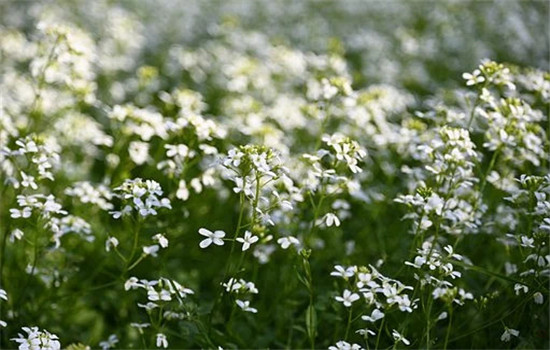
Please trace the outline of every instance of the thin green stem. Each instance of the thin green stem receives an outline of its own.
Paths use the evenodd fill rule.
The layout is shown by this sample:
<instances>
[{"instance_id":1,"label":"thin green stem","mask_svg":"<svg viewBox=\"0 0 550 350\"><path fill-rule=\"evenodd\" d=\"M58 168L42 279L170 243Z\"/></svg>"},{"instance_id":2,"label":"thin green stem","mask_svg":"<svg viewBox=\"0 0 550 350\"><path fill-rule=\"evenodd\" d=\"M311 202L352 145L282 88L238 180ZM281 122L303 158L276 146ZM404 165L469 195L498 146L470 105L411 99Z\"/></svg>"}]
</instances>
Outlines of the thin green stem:
<instances>
[{"instance_id":1,"label":"thin green stem","mask_svg":"<svg viewBox=\"0 0 550 350\"><path fill-rule=\"evenodd\" d=\"M146 254L142 254L138 259L127 268L127 272L132 270L133 269L147 256Z\"/></svg>"},{"instance_id":2,"label":"thin green stem","mask_svg":"<svg viewBox=\"0 0 550 350\"><path fill-rule=\"evenodd\" d=\"M240 197L239 204L240 206L238 220L237 224L233 238L229 255L226 264L226 268L222 280L220 284L220 291L214 302L214 303L208 317L208 334L210 334L212 329L212 323L213 315L222 299L224 291L223 283L226 279L229 273L230 269L230 263L236 244L236 239L238 235L241 228L244 212L244 192L240 192Z\"/></svg>"},{"instance_id":3,"label":"thin green stem","mask_svg":"<svg viewBox=\"0 0 550 350\"><path fill-rule=\"evenodd\" d=\"M383 333L383 328L385 324L385 318L386 320L385 316L382 320L378 333L375 345L375 349L378 349L379 347L379 343L381 335L382 331Z\"/></svg>"},{"instance_id":4,"label":"thin green stem","mask_svg":"<svg viewBox=\"0 0 550 350\"><path fill-rule=\"evenodd\" d=\"M426 349L429 350L431 343L430 345L431 340L430 336L431 324L431 311L433 302L433 298L429 297L428 304L428 306L426 314Z\"/></svg>"},{"instance_id":5,"label":"thin green stem","mask_svg":"<svg viewBox=\"0 0 550 350\"><path fill-rule=\"evenodd\" d=\"M449 322L446 333L444 344L444 350L446 350L448 345L449 338L451 331L452 327L453 313L453 307L451 304L449 307Z\"/></svg>"},{"instance_id":6,"label":"thin green stem","mask_svg":"<svg viewBox=\"0 0 550 350\"><path fill-rule=\"evenodd\" d=\"M130 270L130 265L137 250L139 241L139 235L140 231L141 223L138 218L138 220L134 228L133 243L132 249L130 254L128 258L126 260L126 264L124 270L124 274Z\"/></svg>"},{"instance_id":7,"label":"thin green stem","mask_svg":"<svg viewBox=\"0 0 550 350\"><path fill-rule=\"evenodd\" d=\"M346 328L344 339L347 340L348 338L349 333L352 321L352 307L350 307L348 311L348 316Z\"/></svg>"}]
</instances>

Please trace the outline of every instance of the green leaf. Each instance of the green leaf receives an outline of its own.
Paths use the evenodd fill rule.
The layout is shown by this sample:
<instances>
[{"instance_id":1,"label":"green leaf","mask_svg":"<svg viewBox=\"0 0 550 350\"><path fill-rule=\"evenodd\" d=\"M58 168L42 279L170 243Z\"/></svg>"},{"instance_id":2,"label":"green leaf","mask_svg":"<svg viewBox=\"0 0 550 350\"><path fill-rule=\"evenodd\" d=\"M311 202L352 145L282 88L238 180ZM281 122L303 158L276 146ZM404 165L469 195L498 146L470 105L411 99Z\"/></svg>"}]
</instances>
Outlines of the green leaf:
<instances>
[{"instance_id":1,"label":"green leaf","mask_svg":"<svg viewBox=\"0 0 550 350\"><path fill-rule=\"evenodd\" d=\"M308 337L311 339L315 338L316 332L317 322L317 318L316 311L313 305L311 304L307 307L306 314L306 326Z\"/></svg>"}]
</instances>

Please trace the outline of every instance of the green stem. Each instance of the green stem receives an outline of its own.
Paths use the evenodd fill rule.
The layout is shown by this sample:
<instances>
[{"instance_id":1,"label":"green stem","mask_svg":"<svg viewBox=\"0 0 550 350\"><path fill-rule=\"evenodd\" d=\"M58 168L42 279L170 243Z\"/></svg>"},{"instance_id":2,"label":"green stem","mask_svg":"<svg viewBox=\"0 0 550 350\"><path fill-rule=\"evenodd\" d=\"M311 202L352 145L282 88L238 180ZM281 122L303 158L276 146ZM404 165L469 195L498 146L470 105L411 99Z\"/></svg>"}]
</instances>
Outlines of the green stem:
<instances>
[{"instance_id":1,"label":"green stem","mask_svg":"<svg viewBox=\"0 0 550 350\"><path fill-rule=\"evenodd\" d=\"M212 321L213 315L223 296L224 290L223 284L228 276L230 268L230 263L235 247L236 243L236 239L238 235L241 228L244 211L244 193L241 191L239 203L240 205L238 220L237 224L233 238L231 247L229 255L226 264L226 268L222 280L220 284L220 291L218 294L208 317L208 334L210 334L212 329Z\"/></svg>"},{"instance_id":2,"label":"green stem","mask_svg":"<svg viewBox=\"0 0 550 350\"><path fill-rule=\"evenodd\" d=\"M385 316L382 320L378 333L375 345L375 349L378 349L379 347L379 343L381 335L385 322Z\"/></svg>"},{"instance_id":3,"label":"green stem","mask_svg":"<svg viewBox=\"0 0 550 350\"><path fill-rule=\"evenodd\" d=\"M433 297L432 299L429 295L427 314L426 312L426 349L429 350L430 348L430 339L431 321L431 310L433 302Z\"/></svg>"},{"instance_id":4,"label":"green stem","mask_svg":"<svg viewBox=\"0 0 550 350\"><path fill-rule=\"evenodd\" d=\"M344 339L346 340L348 339L349 331L351 326L352 316L352 307L350 307L348 313L348 317L346 329Z\"/></svg>"},{"instance_id":5,"label":"green stem","mask_svg":"<svg viewBox=\"0 0 550 350\"><path fill-rule=\"evenodd\" d=\"M140 228L141 224L140 223L139 218L134 229L133 245L132 248L130 255L126 260L126 265L124 270L124 274L130 270L130 264L135 254L138 247Z\"/></svg>"},{"instance_id":6,"label":"green stem","mask_svg":"<svg viewBox=\"0 0 550 350\"><path fill-rule=\"evenodd\" d=\"M28 287L36 269L36 268L38 261L39 250L38 237L39 232L35 230L34 234L33 249L33 257L32 266L30 271L25 281L24 287L21 290L18 300L15 304L18 305L22 306L22 301L24 301L25 295Z\"/></svg>"},{"instance_id":7,"label":"green stem","mask_svg":"<svg viewBox=\"0 0 550 350\"><path fill-rule=\"evenodd\" d=\"M448 349L447 348L448 343L450 334L451 332L452 325L453 311L453 307L451 304L449 307L449 322L446 333L444 344L444 350Z\"/></svg>"},{"instance_id":8,"label":"green stem","mask_svg":"<svg viewBox=\"0 0 550 350\"><path fill-rule=\"evenodd\" d=\"M142 254L137 260L128 267L126 271L128 272L129 271L136 267L147 255L146 254Z\"/></svg>"},{"instance_id":9,"label":"green stem","mask_svg":"<svg viewBox=\"0 0 550 350\"><path fill-rule=\"evenodd\" d=\"M485 82L478 91L474 103L470 112L470 114L468 122L466 129L469 131L472 123L474 119L475 114L475 110L479 103L480 102L481 92L483 89L487 84L487 82Z\"/></svg>"},{"instance_id":10,"label":"green stem","mask_svg":"<svg viewBox=\"0 0 550 350\"><path fill-rule=\"evenodd\" d=\"M489 174L493 168L499 155L502 148L502 146L499 146L494 152L487 170L486 171L480 185L480 196L484 195L483 194L484 189L486 185Z\"/></svg>"}]
</instances>

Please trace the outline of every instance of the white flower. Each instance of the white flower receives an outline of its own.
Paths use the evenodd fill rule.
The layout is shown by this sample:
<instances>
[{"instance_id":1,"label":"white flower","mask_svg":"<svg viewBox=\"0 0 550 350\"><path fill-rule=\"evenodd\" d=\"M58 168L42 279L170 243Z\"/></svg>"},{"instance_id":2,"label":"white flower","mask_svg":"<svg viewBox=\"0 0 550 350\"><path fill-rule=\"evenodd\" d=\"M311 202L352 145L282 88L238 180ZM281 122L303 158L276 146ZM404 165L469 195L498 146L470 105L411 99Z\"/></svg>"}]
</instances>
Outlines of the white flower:
<instances>
[{"instance_id":1,"label":"white flower","mask_svg":"<svg viewBox=\"0 0 550 350\"><path fill-rule=\"evenodd\" d=\"M7 301L8 300L7 293L4 289L0 289L0 299L3 299Z\"/></svg>"},{"instance_id":2,"label":"white flower","mask_svg":"<svg viewBox=\"0 0 550 350\"><path fill-rule=\"evenodd\" d=\"M373 331L368 329L369 328L363 328L365 329L360 329L355 332L361 335L366 338L369 336L373 336L377 334Z\"/></svg>"},{"instance_id":3,"label":"white flower","mask_svg":"<svg viewBox=\"0 0 550 350\"><path fill-rule=\"evenodd\" d=\"M34 177L27 174L21 171L20 173L22 178L21 185L24 187L30 187L34 190L38 189L37 185L34 180Z\"/></svg>"},{"instance_id":4,"label":"white flower","mask_svg":"<svg viewBox=\"0 0 550 350\"><path fill-rule=\"evenodd\" d=\"M257 309L250 307L250 302L248 301L244 301L237 299L236 302L239 307L244 311L246 312L257 313Z\"/></svg>"},{"instance_id":5,"label":"white flower","mask_svg":"<svg viewBox=\"0 0 550 350\"><path fill-rule=\"evenodd\" d=\"M325 223L327 227L336 226L336 227L340 226L340 221L338 217L333 213L327 213L324 218Z\"/></svg>"},{"instance_id":6,"label":"white flower","mask_svg":"<svg viewBox=\"0 0 550 350\"><path fill-rule=\"evenodd\" d=\"M117 238L113 237L109 237L106 241L105 244L105 248L108 253L111 249L111 247L116 248L119 244L119 242Z\"/></svg>"},{"instance_id":7,"label":"white flower","mask_svg":"<svg viewBox=\"0 0 550 350\"><path fill-rule=\"evenodd\" d=\"M224 245L224 242L222 238L225 237L225 232L220 230L215 230L217 231L212 232L204 228L200 228L198 233L208 238L201 241L199 245L202 249L206 248L213 243L216 245L220 246Z\"/></svg>"},{"instance_id":8,"label":"white flower","mask_svg":"<svg viewBox=\"0 0 550 350\"><path fill-rule=\"evenodd\" d=\"M130 326L134 328L138 329L139 333L142 334L143 334L143 330L144 328L148 328L150 325L150 323L130 323Z\"/></svg>"},{"instance_id":9,"label":"white flower","mask_svg":"<svg viewBox=\"0 0 550 350\"><path fill-rule=\"evenodd\" d=\"M511 338L511 336L518 337L519 335L519 331L514 329L512 329L505 327L505 330L503 334L501 335L500 340L504 342L509 342Z\"/></svg>"},{"instance_id":10,"label":"white flower","mask_svg":"<svg viewBox=\"0 0 550 350\"><path fill-rule=\"evenodd\" d=\"M135 277L131 277L125 282L124 287L124 289L127 291L131 289L136 289L142 287L144 287L144 285L140 283L137 283L140 281Z\"/></svg>"},{"instance_id":11,"label":"white flower","mask_svg":"<svg viewBox=\"0 0 550 350\"><path fill-rule=\"evenodd\" d=\"M462 78L466 80L466 85L469 86L476 85L485 81L485 79L481 74L481 72L478 68L471 73L464 73L462 74Z\"/></svg>"},{"instance_id":12,"label":"white flower","mask_svg":"<svg viewBox=\"0 0 550 350\"><path fill-rule=\"evenodd\" d=\"M111 334L108 338L107 340L103 341L100 342L99 345L103 350L107 350L113 348L119 341L116 335L115 334Z\"/></svg>"},{"instance_id":13,"label":"white flower","mask_svg":"<svg viewBox=\"0 0 550 350\"><path fill-rule=\"evenodd\" d=\"M374 309L370 317L365 315L361 317L364 320L368 322L372 322L373 323L380 319L381 319L384 317L384 313L382 312L378 309Z\"/></svg>"},{"instance_id":14,"label":"white flower","mask_svg":"<svg viewBox=\"0 0 550 350\"><path fill-rule=\"evenodd\" d=\"M296 238L292 236L286 236L288 237L283 237L278 239L277 242L281 247L283 249L287 249L291 244L298 245L300 244L299 240Z\"/></svg>"},{"instance_id":15,"label":"white flower","mask_svg":"<svg viewBox=\"0 0 550 350\"><path fill-rule=\"evenodd\" d=\"M356 344L351 344L345 341L338 341L335 346L331 346L330 345L329 350L358 350L362 349L360 345Z\"/></svg>"},{"instance_id":16,"label":"white flower","mask_svg":"<svg viewBox=\"0 0 550 350\"><path fill-rule=\"evenodd\" d=\"M543 304L544 300L543 294L540 292L535 292L533 296L535 303L539 304Z\"/></svg>"},{"instance_id":17,"label":"white flower","mask_svg":"<svg viewBox=\"0 0 550 350\"><path fill-rule=\"evenodd\" d=\"M522 292L524 293L528 293L529 289L528 286L517 283L514 285L514 289L517 296L518 295Z\"/></svg>"},{"instance_id":18,"label":"white flower","mask_svg":"<svg viewBox=\"0 0 550 350\"><path fill-rule=\"evenodd\" d=\"M408 340L396 330L394 328L392 331L392 335L396 343L400 341L404 344L408 346L409 344L410 346L410 341Z\"/></svg>"},{"instance_id":19,"label":"white flower","mask_svg":"<svg viewBox=\"0 0 550 350\"><path fill-rule=\"evenodd\" d=\"M10 209L11 217L12 218L26 218L30 217L32 213L32 209L29 207L24 207L23 210L14 209Z\"/></svg>"},{"instance_id":20,"label":"white flower","mask_svg":"<svg viewBox=\"0 0 550 350\"><path fill-rule=\"evenodd\" d=\"M521 246L524 247L530 248L534 248L533 242L534 244L534 239L523 235L521 237Z\"/></svg>"},{"instance_id":21,"label":"white flower","mask_svg":"<svg viewBox=\"0 0 550 350\"><path fill-rule=\"evenodd\" d=\"M180 180L179 182L178 189L176 193L176 196L177 198L183 200L181 201L186 201L189 197L189 191L185 180Z\"/></svg>"},{"instance_id":22,"label":"white flower","mask_svg":"<svg viewBox=\"0 0 550 350\"><path fill-rule=\"evenodd\" d=\"M159 246L157 245L153 245L149 246L144 246L142 249L144 254L147 255L152 255L153 257L157 257L157 253L159 250Z\"/></svg>"},{"instance_id":23,"label":"white flower","mask_svg":"<svg viewBox=\"0 0 550 350\"><path fill-rule=\"evenodd\" d=\"M137 303L138 307L143 308L148 311L156 308L160 306L159 305L155 303L151 302L146 303L148 304Z\"/></svg>"},{"instance_id":24,"label":"white flower","mask_svg":"<svg viewBox=\"0 0 550 350\"><path fill-rule=\"evenodd\" d=\"M233 189L234 192L237 193L243 192L246 196L252 197L254 194L252 190L252 185L249 181L248 178L236 177L234 181L236 185Z\"/></svg>"},{"instance_id":25,"label":"white flower","mask_svg":"<svg viewBox=\"0 0 550 350\"><path fill-rule=\"evenodd\" d=\"M342 277L346 279L347 278L354 276L356 270L355 266L351 266L346 268L340 265L336 265L335 267L334 265L335 271L331 272L330 276Z\"/></svg>"},{"instance_id":26,"label":"white flower","mask_svg":"<svg viewBox=\"0 0 550 350\"><path fill-rule=\"evenodd\" d=\"M130 142L128 150L130 157L135 164L140 165L146 162L148 158L149 148L149 144L145 142L137 141L132 141L134 142Z\"/></svg>"},{"instance_id":27,"label":"white flower","mask_svg":"<svg viewBox=\"0 0 550 350\"><path fill-rule=\"evenodd\" d=\"M159 348L166 348L168 347L168 343L167 339L165 335L161 333L157 333L156 336L156 346Z\"/></svg>"},{"instance_id":28,"label":"white flower","mask_svg":"<svg viewBox=\"0 0 550 350\"><path fill-rule=\"evenodd\" d=\"M347 289L343 291L343 296L336 296L335 299L336 301L341 302L343 303L345 307L351 307L352 303L358 300L360 297L357 293L353 293Z\"/></svg>"},{"instance_id":29,"label":"white flower","mask_svg":"<svg viewBox=\"0 0 550 350\"><path fill-rule=\"evenodd\" d=\"M23 238L24 234L24 232L19 229L15 229L11 232L10 237L10 241L13 242L16 240L20 240Z\"/></svg>"},{"instance_id":30,"label":"white flower","mask_svg":"<svg viewBox=\"0 0 550 350\"><path fill-rule=\"evenodd\" d=\"M153 287L150 287L147 292L148 294L147 293L148 300L153 301L168 301L172 300L171 294L169 290L163 289L160 290L160 292L155 290Z\"/></svg>"},{"instance_id":31,"label":"white flower","mask_svg":"<svg viewBox=\"0 0 550 350\"><path fill-rule=\"evenodd\" d=\"M164 146L167 150L165 155L170 158L175 157L184 158L188 156L189 154L189 148L184 144L172 145L168 144Z\"/></svg>"},{"instance_id":32,"label":"white flower","mask_svg":"<svg viewBox=\"0 0 550 350\"><path fill-rule=\"evenodd\" d=\"M153 236L153 240L159 243L159 245L163 248L167 248L169 244L169 242L168 240L163 234L159 233Z\"/></svg>"},{"instance_id":33,"label":"white flower","mask_svg":"<svg viewBox=\"0 0 550 350\"><path fill-rule=\"evenodd\" d=\"M235 239L239 242L243 244L242 249L242 251L246 251L250 246L252 244L253 244L259 240L260 239L256 236L253 236L251 232L250 231L246 231L244 237L244 238L239 237L239 238Z\"/></svg>"}]
</instances>

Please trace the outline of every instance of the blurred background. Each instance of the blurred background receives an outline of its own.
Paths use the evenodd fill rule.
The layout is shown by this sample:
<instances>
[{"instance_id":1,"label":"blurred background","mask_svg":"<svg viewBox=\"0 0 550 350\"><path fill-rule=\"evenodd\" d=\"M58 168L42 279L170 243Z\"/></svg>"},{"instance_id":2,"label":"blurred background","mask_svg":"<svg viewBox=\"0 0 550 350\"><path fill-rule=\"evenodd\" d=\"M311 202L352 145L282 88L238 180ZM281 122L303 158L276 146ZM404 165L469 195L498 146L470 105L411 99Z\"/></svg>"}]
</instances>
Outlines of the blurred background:
<instances>
[{"instance_id":1,"label":"blurred background","mask_svg":"<svg viewBox=\"0 0 550 350\"><path fill-rule=\"evenodd\" d=\"M484 58L521 65L548 69L549 47L549 1L491 1L245 1L241 0L199 1L161 0L125 1L89 1L59 0L55 1L0 1L0 15L2 26L32 32L38 20L50 17L62 18L100 37L106 30L115 28L126 37L126 45L135 47L135 65L148 64L155 60L163 60L175 45L199 49L210 38L226 30L228 24L240 27L242 31L256 34L239 37L239 31L232 34L244 44L260 46L266 35L270 41L317 53L336 51L343 53L353 73L355 87L379 83L389 83L411 89L423 94L458 83L461 72L470 70Z\"/></svg>"}]
</instances>

